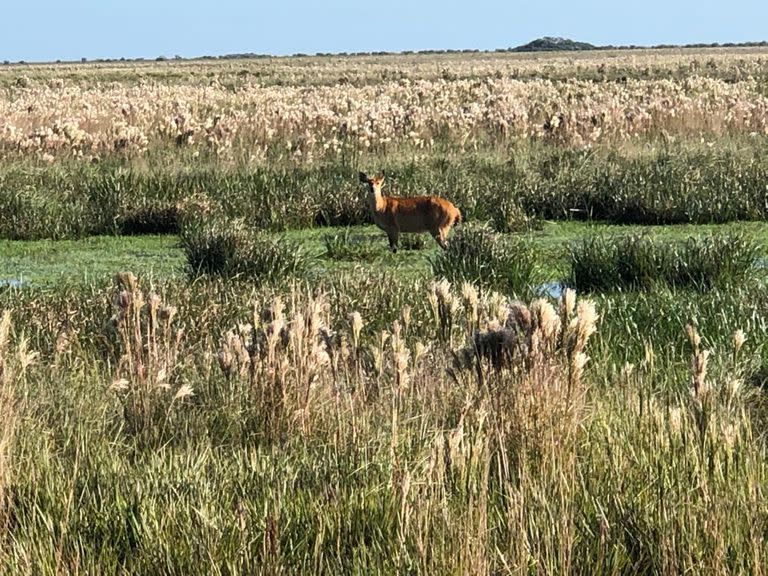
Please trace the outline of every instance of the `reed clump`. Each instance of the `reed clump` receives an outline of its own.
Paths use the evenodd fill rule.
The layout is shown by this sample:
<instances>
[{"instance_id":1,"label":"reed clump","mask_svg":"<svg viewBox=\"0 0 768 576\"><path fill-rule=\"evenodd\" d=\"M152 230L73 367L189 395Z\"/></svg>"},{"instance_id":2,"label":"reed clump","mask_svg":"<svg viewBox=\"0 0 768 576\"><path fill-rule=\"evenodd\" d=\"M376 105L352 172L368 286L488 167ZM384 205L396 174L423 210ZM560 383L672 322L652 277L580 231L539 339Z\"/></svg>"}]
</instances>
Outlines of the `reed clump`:
<instances>
[{"instance_id":1,"label":"reed clump","mask_svg":"<svg viewBox=\"0 0 768 576\"><path fill-rule=\"evenodd\" d=\"M178 309L174 306L163 303L161 296L154 292L141 290L136 276L128 272L115 275L114 314L110 321L112 339L109 349L110 358L113 369L111 387L120 403L126 431L130 435L152 438L161 437L169 423L172 411L179 403L194 395L193 386L184 379L180 369L184 359L184 328L178 325Z\"/></svg>"},{"instance_id":2,"label":"reed clump","mask_svg":"<svg viewBox=\"0 0 768 576\"><path fill-rule=\"evenodd\" d=\"M187 262L189 276L212 276L226 278L240 278L266 283L272 283L305 275L312 259L309 254L298 245L282 237L264 234L251 229L241 220L230 222L215 220L211 223L192 223L182 231L181 242Z\"/></svg>"},{"instance_id":3,"label":"reed clump","mask_svg":"<svg viewBox=\"0 0 768 576\"><path fill-rule=\"evenodd\" d=\"M760 253L760 247L756 240L744 234L734 233L713 233L699 237L690 237L681 242L673 241L662 242L647 235L634 235L614 237L592 235L570 246L570 284L578 289L590 291L631 290L648 290L661 285L666 285L675 288L691 288L703 291L722 286L733 285L744 280L755 266Z\"/></svg>"},{"instance_id":4,"label":"reed clump","mask_svg":"<svg viewBox=\"0 0 768 576\"><path fill-rule=\"evenodd\" d=\"M538 259L530 241L523 237L499 234L484 226L465 225L456 230L449 241L447 249L438 254L431 262L434 275L454 283L466 281L482 287L508 293L524 294L528 291L538 272Z\"/></svg>"}]
</instances>

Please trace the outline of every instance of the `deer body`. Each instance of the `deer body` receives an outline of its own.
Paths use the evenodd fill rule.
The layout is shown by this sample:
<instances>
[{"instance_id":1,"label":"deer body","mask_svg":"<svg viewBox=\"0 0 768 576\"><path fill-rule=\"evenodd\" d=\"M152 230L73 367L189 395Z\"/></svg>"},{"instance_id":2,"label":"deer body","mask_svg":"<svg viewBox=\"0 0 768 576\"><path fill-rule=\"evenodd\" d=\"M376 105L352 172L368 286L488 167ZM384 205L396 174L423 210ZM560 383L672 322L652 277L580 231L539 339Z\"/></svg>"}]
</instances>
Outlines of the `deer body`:
<instances>
[{"instance_id":1,"label":"deer body","mask_svg":"<svg viewBox=\"0 0 768 576\"><path fill-rule=\"evenodd\" d=\"M367 201L375 224L387 233L391 250L396 252L400 232L411 233L429 232L442 248L447 248L447 235L451 228L462 219L461 213L450 201L436 196L396 197L383 196L381 189L384 177L369 178L366 174L360 172L360 181L366 184L369 189Z\"/></svg>"}]
</instances>

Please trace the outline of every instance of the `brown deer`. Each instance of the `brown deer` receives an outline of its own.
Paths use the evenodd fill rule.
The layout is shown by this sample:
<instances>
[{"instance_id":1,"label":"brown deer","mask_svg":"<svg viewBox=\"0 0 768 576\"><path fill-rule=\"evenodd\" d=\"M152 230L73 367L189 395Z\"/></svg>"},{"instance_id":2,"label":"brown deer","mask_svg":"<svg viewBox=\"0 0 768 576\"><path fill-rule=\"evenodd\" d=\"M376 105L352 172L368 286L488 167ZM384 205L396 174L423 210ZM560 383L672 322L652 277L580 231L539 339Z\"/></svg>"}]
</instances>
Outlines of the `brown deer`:
<instances>
[{"instance_id":1,"label":"brown deer","mask_svg":"<svg viewBox=\"0 0 768 576\"><path fill-rule=\"evenodd\" d=\"M436 196L399 197L383 196L381 190L384 180L384 175L370 178L364 172L359 173L360 182L368 186L368 204L373 216L373 222L387 234L391 250L396 253L399 233L418 233L429 232L442 248L447 248L447 235L453 225L462 221L461 213L450 201Z\"/></svg>"}]
</instances>

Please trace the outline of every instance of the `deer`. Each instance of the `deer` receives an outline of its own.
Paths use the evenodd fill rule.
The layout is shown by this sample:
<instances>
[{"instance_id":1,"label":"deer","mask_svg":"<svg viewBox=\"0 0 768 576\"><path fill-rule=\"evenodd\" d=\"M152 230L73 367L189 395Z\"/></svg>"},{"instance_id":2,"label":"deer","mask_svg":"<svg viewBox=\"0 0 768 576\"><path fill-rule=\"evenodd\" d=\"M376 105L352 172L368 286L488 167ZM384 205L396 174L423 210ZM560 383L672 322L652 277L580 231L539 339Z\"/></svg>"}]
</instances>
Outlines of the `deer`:
<instances>
[{"instance_id":1,"label":"deer","mask_svg":"<svg viewBox=\"0 0 768 576\"><path fill-rule=\"evenodd\" d=\"M447 249L447 234L455 224L462 222L462 214L449 200L436 196L396 197L383 195L381 190L384 182L384 175L372 177L360 171L359 176L360 182L368 187L367 203L372 213L374 223L387 234L391 251L396 254L400 232L417 233L429 232L441 248Z\"/></svg>"}]
</instances>

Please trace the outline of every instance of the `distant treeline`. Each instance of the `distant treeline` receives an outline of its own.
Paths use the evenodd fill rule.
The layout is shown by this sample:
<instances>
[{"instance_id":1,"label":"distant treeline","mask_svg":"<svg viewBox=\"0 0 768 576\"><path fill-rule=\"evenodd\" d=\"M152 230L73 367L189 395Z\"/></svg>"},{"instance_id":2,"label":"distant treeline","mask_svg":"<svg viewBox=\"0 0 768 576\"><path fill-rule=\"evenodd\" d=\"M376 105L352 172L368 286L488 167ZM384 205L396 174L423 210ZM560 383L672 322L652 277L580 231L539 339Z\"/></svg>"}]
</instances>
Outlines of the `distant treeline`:
<instances>
[{"instance_id":1,"label":"distant treeline","mask_svg":"<svg viewBox=\"0 0 768 576\"><path fill-rule=\"evenodd\" d=\"M248 59L255 59L315 57L327 57L413 55L465 54L486 53L507 53L561 51L581 51L592 50L596 51L654 49L711 48L731 48L768 47L768 41L763 41L732 43L696 43L680 45L676 44L661 44L649 46L633 45L604 45L600 46L559 38L542 38L520 46L490 50L468 49L430 49L413 51L409 50L400 51L340 52L332 53L318 52L313 54L297 53L287 56L279 56L249 52L214 56L210 55L189 58L185 58L177 55L172 57L162 56L155 58L130 58L108 59L101 58L90 60L83 58L78 61L69 61L55 60L57 64L64 63L91 62L95 63L189 61L206 61ZM10 65L15 63L4 59L3 65ZM23 59L14 64L28 64Z\"/></svg>"}]
</instances>

